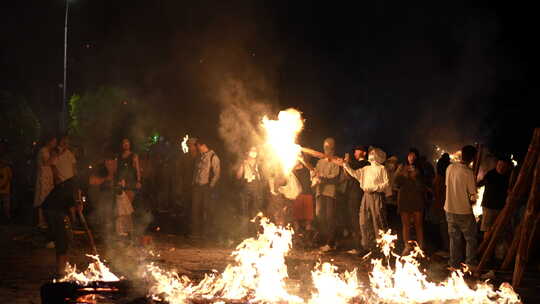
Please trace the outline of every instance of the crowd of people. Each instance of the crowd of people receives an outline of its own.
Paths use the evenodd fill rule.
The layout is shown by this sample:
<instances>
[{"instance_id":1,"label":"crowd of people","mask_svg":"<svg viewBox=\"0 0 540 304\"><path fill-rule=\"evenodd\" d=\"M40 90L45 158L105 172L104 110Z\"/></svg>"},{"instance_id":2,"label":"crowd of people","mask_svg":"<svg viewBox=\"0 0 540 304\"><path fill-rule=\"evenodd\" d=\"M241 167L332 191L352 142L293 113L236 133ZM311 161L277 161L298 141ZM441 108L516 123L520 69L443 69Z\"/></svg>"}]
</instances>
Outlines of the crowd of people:
<instances>
[{"instance_id":1,"label":"crowd of people","mask_svg":"<svg viewBox=\"0 0 540 304\"><path fill-rule=\"evenodd\" d=\"M401 222L400 233L403 254L409 253L416 244L422 249L449 253L449 267L459 267L461 262L475 266L479 231L472 207L476 201L478 187L485 186L482 204L483 214L480 227L482 232L488 231L504 204L510 182L511 160L503 157L478 182L471 165L476 159L476 149L472 146L463 146L459 162L451 162L449 154L442 154L435 167L413 147L408 151L405 161L400 164L396 156L388 157L381 148L357 146L342 157L336 155L336 141L332 138L325 138L322 147L325 152L315 158L308 153L301 154L291 172L269 166L265 159L261 147L251 147L234 169L235 189L228 189L237 202L237 214L226 215L240 219L234 223L242 227L241 237L254 236L259 228L254 220L260 212L279 225L291 224L295 231L295 239L306 247L317 248L321 251L346 250L350 253L362 255L374 249L380 231L385 231L397 222ZM81 217L88 214L92 228L98 235L115 236L117 241L132 240L136 232L133 215L137 208L134 203L145 188L150 188L148 174L151 170L146 159L133 152L131 140L125 138L120 142L118 152L107 153L87 170L81 170L75 153L70 147L69 136L49 137L37 153L33 207L35 211L37 226L48 231L48 247L56 247L58 265L64 265L72 226L81 226ZM224 176L220 157L204 139L190 138L187 142L187 153L178 152L167 163L166 178L156 183L168 192L167 200L173 200L183 208L184 215L178 224L186 227L187 235L194 241L214 239L217 233L216 224L222 198L218 190ZM0 201L5 219L11 218L10 202L13 173L8 162L0 157ZM171 202L155 205L157 211Z\"/></svg>"}]
</instances>

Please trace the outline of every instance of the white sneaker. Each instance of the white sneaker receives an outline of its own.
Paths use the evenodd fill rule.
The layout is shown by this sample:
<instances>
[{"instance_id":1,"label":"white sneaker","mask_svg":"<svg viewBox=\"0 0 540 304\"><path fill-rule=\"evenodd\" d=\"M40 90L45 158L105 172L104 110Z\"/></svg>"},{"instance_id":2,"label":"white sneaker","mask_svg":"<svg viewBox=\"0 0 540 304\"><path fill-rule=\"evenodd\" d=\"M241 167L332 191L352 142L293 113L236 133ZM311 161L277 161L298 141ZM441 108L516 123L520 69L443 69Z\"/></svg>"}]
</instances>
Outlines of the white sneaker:
<instances>
[{"instance_id":1,"label":"white sneaker","mask_svg":"<svg viewBox=\"0 0 540 304\"><path fill-rule=\"evenodd\" d=\"M321 247L320 246L320 251L325 252L327 252L331 250L332 249L329 245L325 245Z\"/></svg>"},{"instance_id":2,"label":"white sneaker","mask_svg":"<svg viewBox=\"0 0 540 304\"><path fill-rule=\"evenodd\" d=\"M55 243L53 241L49 241L51 242L46 243L45 247L49 249L54 249L55 247Z\"/></svg>"}]
</instances>

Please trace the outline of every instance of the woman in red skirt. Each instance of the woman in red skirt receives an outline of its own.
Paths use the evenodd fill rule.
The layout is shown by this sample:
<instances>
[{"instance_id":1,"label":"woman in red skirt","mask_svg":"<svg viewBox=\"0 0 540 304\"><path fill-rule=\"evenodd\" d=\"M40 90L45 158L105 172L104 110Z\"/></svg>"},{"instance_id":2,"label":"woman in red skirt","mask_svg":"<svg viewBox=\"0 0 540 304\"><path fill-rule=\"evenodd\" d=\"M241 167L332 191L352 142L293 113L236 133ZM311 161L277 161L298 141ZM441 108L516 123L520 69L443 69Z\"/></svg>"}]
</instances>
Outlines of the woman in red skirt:
<instances>
[{"instance_id":1,"label":"woman in red skirt","mask_svg":"<svg viewBox=\"0 0 540 304\"><path fill-rule=\"evenodd\" d=\"M312 233L312 223L314 216L314 207L312 189L311 187L312 183L311 175L312 170L308 169L309 164L302 160L301 162L298 162L293 172L297 178L301 187L301 192L295 200L293 204L293 211L294 227L296 232L300 233L301 229L305 229L306 233Z\"/></svg>"}]
</instances>

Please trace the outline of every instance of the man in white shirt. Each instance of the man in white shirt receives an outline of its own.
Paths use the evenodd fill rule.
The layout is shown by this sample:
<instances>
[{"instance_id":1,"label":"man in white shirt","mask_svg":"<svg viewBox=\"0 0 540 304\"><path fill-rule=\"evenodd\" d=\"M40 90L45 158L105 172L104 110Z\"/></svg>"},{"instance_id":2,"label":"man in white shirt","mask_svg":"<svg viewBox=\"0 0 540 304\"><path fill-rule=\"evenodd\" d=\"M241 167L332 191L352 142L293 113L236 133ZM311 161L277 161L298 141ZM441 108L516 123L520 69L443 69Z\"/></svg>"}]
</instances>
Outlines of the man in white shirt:
<instances>
[{"instance_id":1,"label":"man in white shirt","mask_svg":"<svg viewBox=\"0 0 540 304\"><path fill-rule=\"evenodd\" d=\"M58 146L58 154L57 159L55 163L57 179L59 183L64 181L76 175L76 159L74 155L69 148L69 139L67 134L60 139Z\"/></svg>"},{"instance_id":2,"label":"man in white shirt","mask_svg":"<svg viewBox=\"0 0 540 304\"><path fill-rule=\"evenodd\" d=\"M449 266L453 268L459 268L459 264L463 259L463 246L461 237L462 233L466 243L466 256L465 263L468 265L476 265L477 237L477 231L475 219L473 213L472 206L476 200L477 190L473 170L468 166L474 161L477 152L475 148L469 145L462 148L462 158L461 162L451 164L446 171L446 199L444 207L448 225L448 232L450 240L450 255Z\"/></svg>"}]
</instances>

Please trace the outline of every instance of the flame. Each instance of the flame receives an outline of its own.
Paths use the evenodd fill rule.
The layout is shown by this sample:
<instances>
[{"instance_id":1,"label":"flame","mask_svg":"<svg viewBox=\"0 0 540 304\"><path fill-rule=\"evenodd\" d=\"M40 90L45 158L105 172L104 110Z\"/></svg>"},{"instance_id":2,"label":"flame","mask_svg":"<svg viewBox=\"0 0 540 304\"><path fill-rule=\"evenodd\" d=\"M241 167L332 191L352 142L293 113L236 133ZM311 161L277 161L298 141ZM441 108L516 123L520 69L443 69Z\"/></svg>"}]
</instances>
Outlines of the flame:
<instances>
[{"instance_id":1,"label":"flame","mask_svg":"<svg viewBox=\"0 0 540 304\"><path fill-rule=\"evenodd\" d=\"M325 304L329 303L342 304L350 303L351 300L360 296L361 294L361 286L358 281L357 270L355 269L351 272L346 271L341 275L337 273L337 267L329 263L325 263L321 265L317 265L312 273L313 284L316 290L307 304Z\"/></svg>"},{"instance_id":2,"label":"flame","mask_svg":"<svg viewBox=\"0 0 540 304\"><path fill-rule=\"evenodd\" d=\"M477 283L472 289L465 280L463 271L459 270L453 271L449 278L439 283L430 282L420 268L418 257L423 257L423 252L416 246L408 256L399 256L391 251L395 238L388 237L390 231L386 232L380 231L380 237L377 241L383 252L390 252L389 256L385 254L386 263L381 259L372 259L373 269L370 275L370 286L375 302L390 303L486 303L520 303L519 297L508 284L502 284L498 290L494 290L492 285L485 282ZM390 266L390 256L395 257L394 269Z\"/></svg>"},{"instance_id":3,"label":"flame","mask_svg":"<svg viewBox=\"0 0 540 304\"><path fill-rule=\"evenodd\" d=\"M357 303L479 303L508 304L521 303L519 297L508 283L503 283L496 291L487 281L478 283L472 287L464 280L464 271L458 270L451 273L450 277L439 283L429 281L426 274L421 269L418 257L423 257L423 252L416 246L408 256L399 256L393 252L397 236L391 234L390 229L386 232L380 231L380 236L377 241L384 255L384 259L372 259L373 270L369 274L369 286L359 281L356 268L350 272L346 271L340 274L337 267L329 263L317 264L311 274L314 289L308 301L287 292L287 268L285 264L285 258L291 248L293 231L290 227L278 227L263 217L260 221L264 230L257 239L251 238L243 241L233 253L236 263L227 266L222 274L213 273L206 275L200 283L194 284L189 278L164 270L153 264L147 266L147 275L151 283L150 296L155 300L171 303L190 303L194 302L223 303L227 302L260 303L319 304L334 303L338 304ZM390 263L394 258L396 263Z\"/></svg>"},{"instance_id":4,"label":"flame","mask_svg":"<svg viewBox=\"0 0 540 304\"><path fill-rule=\"evenodd\" d=\"M189 136L190 135L186 134L183 139L181 143L182 150L184 154L188 153L189 149L187 143L188 139L189 141Z\"/></svg>"},{"instance_id":5,"label":"flame","mask_svg":"<svg viewBox=\"0 0 540 304\"><path fill-rule=\"evenodd\" d=\"M436 155L434 160L435 164L441 156L445 153L448 153L450 158L450 161L453 162L459 162L461 158L461 151L459 151L459 150L452 153L436 145L435 144L435 149Z\"/></svg>"},{"instance_id":6,"label":"flame","mask_svg":"<svg viewBox=\"0 0 540 304\"><path fill-rule=\"evenodd\" d=\"M279 112L277 120L271 120L266 116L263 117L262 124L266 132L266 143L274 158L278 161L282 168L284 175L287 176L293 169L301 152L301 147L296 142L298 135L303 128L303 121L300 112L294 109L287 109L287 110Z\"/></svg>"},{"instance_id":7,"label":"flame","mask_svg":"<svg viewBox=\"0 0 540 304\"><path fill-rule=\"evenodd\" d=\"M212 274L208 275L197 285L193 285L188 277L179 277L176 273L164 271L152 263L147 269L149 276L155 283L150 292L153 298L160 299L173 303L183 303L190 299L196 298L209 299L238 300L247 299L251 302L258 302L273 303L277 302L298 303L303 303L301 298L289 294L286 289L286 281L288 277L287 268L285 264L285 257L291 248L293 231L290 227L278 227L261 215L260 223L264 230L256 239L250 238L243 241L232 254L236 263L232 265L228 265L221 275Z\"/></svg>"},{"instance_id":8,"label":"flame","mask_svg":"<svg viewBox=\"0 0 540 304\"><path fill-rule=\"evenodd\" d=\"M69 262L66 266L66 275L58 281L62 282L74 282L80 285L86 285L94 281L99 281L108 282L119 281L120 279L114 274L103 263L100 259L98 255L91 255L87 254L87 256L94 260L93 262L89 264L86 271L82 272L77 272L76 265L70 265Z\"/></svg>"},{"instance_id":9,"label":"flame","mask_svg":"<svg viewBox=\"0 0 540 304\"><path fill-rule=\"evenodd\" d=\"M478 188L477 198L476 202L473 206L473 213L477 222L479 219L480 215L482 215L483 210L481 205L482 203L483 198L485 189L485 186L481 186L483 187Z\"/></svg>"}]
</instances>

